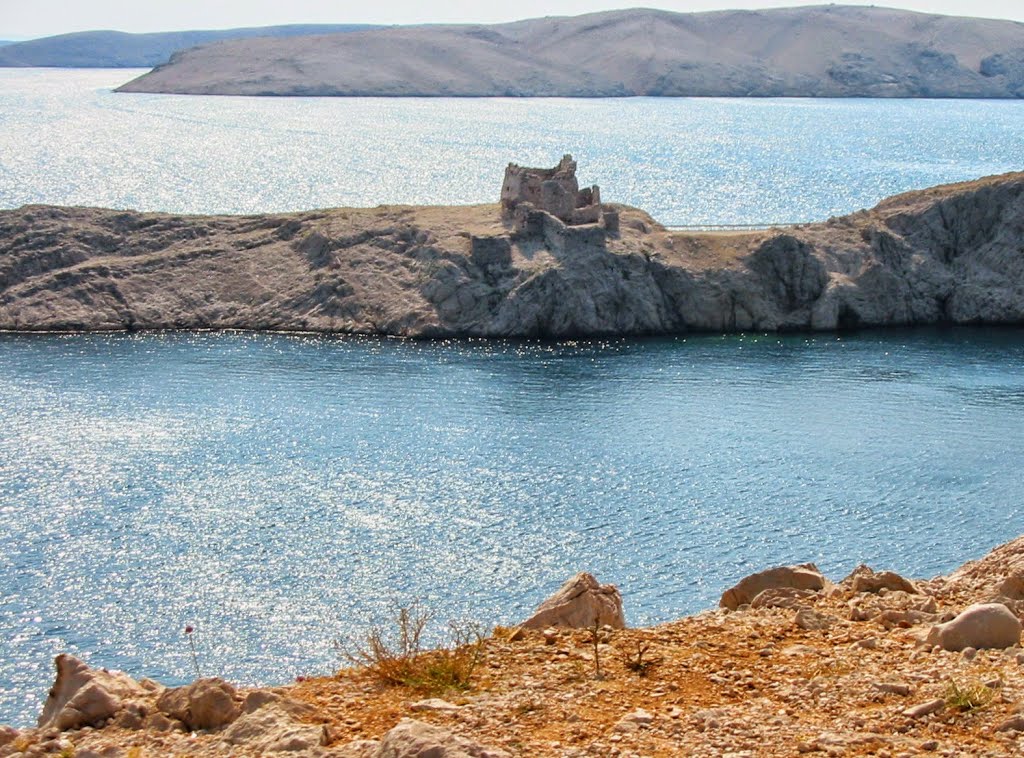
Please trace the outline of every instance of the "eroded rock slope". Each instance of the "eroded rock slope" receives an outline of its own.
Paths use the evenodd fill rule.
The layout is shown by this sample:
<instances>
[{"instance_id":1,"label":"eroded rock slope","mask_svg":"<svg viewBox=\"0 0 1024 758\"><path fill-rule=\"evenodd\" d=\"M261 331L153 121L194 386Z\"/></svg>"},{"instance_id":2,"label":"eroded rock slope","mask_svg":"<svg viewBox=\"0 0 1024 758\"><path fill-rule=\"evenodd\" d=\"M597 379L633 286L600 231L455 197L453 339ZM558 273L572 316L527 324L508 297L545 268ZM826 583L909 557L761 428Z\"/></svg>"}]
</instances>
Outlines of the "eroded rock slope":
<instances>
[{"instance_id":1,"label":"eroded rock slope","mask_svg":"<svg viewBox=\"0 0 1024 758\"><path fill-rule=\"evenodd\" d=\"M181 216L96 209L35 206L0 212L0 330L218 329L297 330L431 337L462 335L497 337L667 334L694 331L817 329L944 323L1024 324L1024 172L898 195L872 209L819 224L747 233L683 233L666 230L641 211L622 207L620 232L608 235L601 226L561 227L556 223L535 234L517 235L501 221L498 205L455 207L384 207L242 217Z\"/></svg>"}]
</instances>

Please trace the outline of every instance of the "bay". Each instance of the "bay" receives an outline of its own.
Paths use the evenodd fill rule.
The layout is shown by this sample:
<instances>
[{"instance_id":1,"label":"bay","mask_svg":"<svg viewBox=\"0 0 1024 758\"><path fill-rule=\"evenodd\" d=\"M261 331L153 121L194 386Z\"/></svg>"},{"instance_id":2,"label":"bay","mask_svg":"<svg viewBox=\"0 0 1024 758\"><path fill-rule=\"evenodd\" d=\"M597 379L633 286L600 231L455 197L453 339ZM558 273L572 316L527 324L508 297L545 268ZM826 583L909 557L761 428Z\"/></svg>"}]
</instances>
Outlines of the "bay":
<instances>
[{"instance_id":1,"label":"bay","mask_svg":"<svg viewBox=\"0 0 1024 758\"><path fill-rule=\"evenodd\" d=\"M433 344L284 334L0 335L0 723L30 724L52 679L51 656L66 650L103 665L176 683L195 676L183 626L195 625L201 669L241 683L279 683L299 674L327 673L339 663L336 648L392 615L395 604L420 599L443 620L463 617L487 626L517 621L570 574L583 569L622 586L630 624L656 623L713 606L724 586L769 564L811 560L836 579L862 561L917 577L943 572L1021 533L1019 455L1024 436L1024 332L959 329L832 335L744 335L563 343L457 341ZM570 149L580 161L582 180L601 183L606 199L645 207L666 224L753 223L821 218L867 206L894 192L1019 168L1024 103L968 101L593 100L346 100L210 98L114 94L131 71L0 70L0 207L46 202L197 213L282 211L336 205L493 202L506 161L546 165Z\"/></svg>"}]
</instances>

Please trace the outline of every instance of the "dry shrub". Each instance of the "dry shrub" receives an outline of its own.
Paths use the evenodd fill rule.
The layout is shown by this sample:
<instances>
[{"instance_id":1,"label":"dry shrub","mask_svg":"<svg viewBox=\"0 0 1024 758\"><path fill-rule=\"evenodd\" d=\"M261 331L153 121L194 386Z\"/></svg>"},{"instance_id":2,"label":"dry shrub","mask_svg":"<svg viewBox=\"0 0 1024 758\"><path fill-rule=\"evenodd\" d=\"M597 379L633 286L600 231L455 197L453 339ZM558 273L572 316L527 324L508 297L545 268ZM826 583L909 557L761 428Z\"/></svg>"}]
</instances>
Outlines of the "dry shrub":
<instances>
[{"instance_id":1,"label":"dry shrub","mask_svg":"<svg viewBox=\"0 0 1024 758\"><path fill-rule=\"evenodd\" d=\"M983 683L973 682L962 686L952 679L946 687L945 699L946 705L951 708L963 712L969 712L987 706L993 701L994 691Z\"/></svg>"},{"instance_id":2,"label":"dry shrub","mask_svg":"<svg viewBox=\"0 0 1024 758\"><path fill-rule=\"evenodd\" d=\"M637 640L635 643L635 651L626 650L622 655L624 667L642 677L646 676L652 668L661 662L661 658L648 655L651 647L651 643L646 641Z\"/></svg>"},{"instance_id":3,"label":"dry shrub","mask_svg":"<svg viewBox=\"0 0 1024 758\"><path fill-rule=\"evenodd\" d=\"M426 694L438 694L469 689L471 678L483 655L485 638L476 626L449 622L449 643L436 649L424 650L421 640L432 615L417 602L397 609L393 631L387 632L379 626L373 626L353 649L342 649L342 656L348 662L366 671L382 684L407 687Z\"/></svg>"}]
</instances>

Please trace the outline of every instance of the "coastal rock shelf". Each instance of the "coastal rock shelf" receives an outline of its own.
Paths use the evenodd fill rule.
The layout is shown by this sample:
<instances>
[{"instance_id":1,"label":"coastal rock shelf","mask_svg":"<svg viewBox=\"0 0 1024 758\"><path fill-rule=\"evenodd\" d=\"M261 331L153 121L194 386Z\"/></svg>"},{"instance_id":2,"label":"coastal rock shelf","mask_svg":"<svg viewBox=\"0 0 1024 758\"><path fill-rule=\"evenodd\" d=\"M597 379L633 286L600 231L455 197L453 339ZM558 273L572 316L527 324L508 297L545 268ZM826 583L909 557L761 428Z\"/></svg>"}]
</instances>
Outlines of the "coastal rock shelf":
<instances>
[{"instance_id":1,"label":"coastal rock shelf","mask_svg":"<svg viewBox=\"0 0 1024 758\"><path fill-rule=\"evenodd\" d=\"M509 220L498 204L454 207L389 206L253 216L185 216L97 209L35 206L0 212L0 329L20 331L171 329L301 330L415 337L565 337L757 330L828 330L889 325L1024 323L1024 172L898 195L869 210L800 227L738 233L686 233L669 231L640 210L604 203L598 223L567 223L541 209L526 207Z\"/></svg>"}]
</instances>

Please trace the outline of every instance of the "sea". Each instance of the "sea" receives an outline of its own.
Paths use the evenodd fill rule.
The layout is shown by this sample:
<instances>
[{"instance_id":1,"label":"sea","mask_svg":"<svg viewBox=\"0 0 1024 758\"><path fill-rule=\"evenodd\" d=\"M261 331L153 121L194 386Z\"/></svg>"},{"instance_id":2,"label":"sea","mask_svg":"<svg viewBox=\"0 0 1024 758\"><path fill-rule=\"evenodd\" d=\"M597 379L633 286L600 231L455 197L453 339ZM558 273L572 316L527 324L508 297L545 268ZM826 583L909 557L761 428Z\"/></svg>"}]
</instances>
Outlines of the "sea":
<instances>
[{"instance_id":1,"label":"sea","mask_svg":"<svg viewBox=\"0 0 1024 758\"><path fill-rule=\"evenodd\" d=\"M578 570L620 586L629 624L653 624L714 607L722 591L747 573L782 563L812 561L836 580L862 562L921 578L945 572L1024 532L1021 452L1024 448L1024 330L949 328L826 334L681 335L673 338L557 342L454 340L426 342L299 334L211 333L0 335L0 723L32 724L53 678L52 657L59 652L171 684L214 673L241 684L273 684L334 671L368 628L387 625L401 606L416 602L433 613L429 641L442 642L449 619L489 627L513 624ZM856 211L897 192L1023 168L1024 101L690 99L548 100L243 98L118 94L111 90L142 71L0 69L0 208L49 203L194 213L251 213L387 203L479 203L495 201L505 164L552 165L567 151L577 157L581 181L601 185L604 199L641 206L669 226L795 223Z\"/></svg>"}]
</instances>

